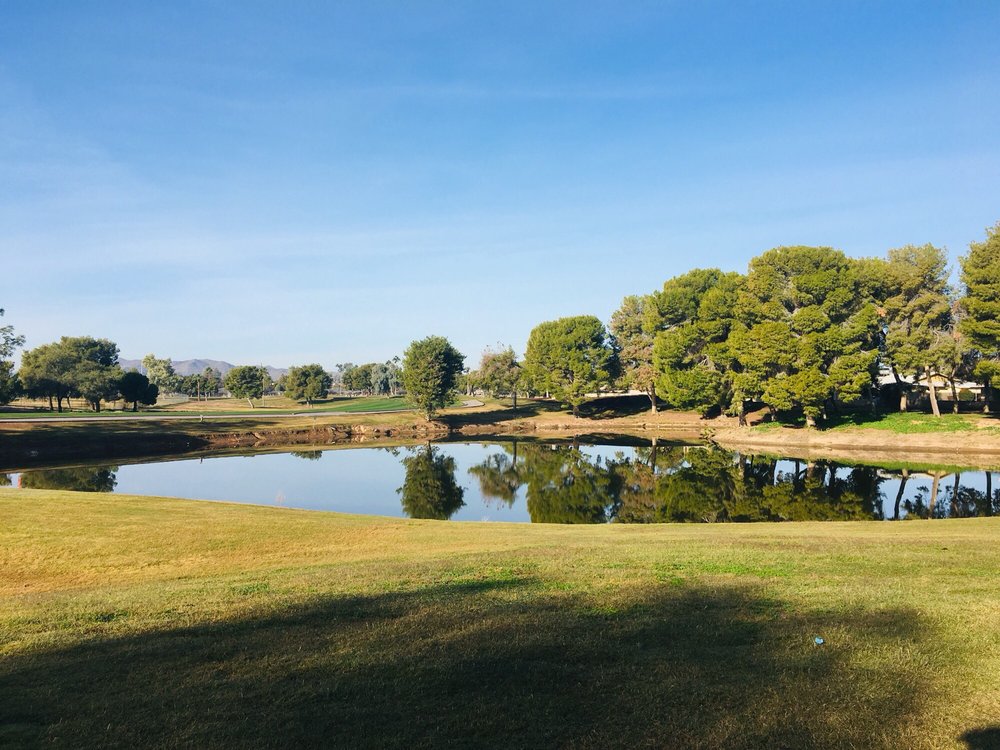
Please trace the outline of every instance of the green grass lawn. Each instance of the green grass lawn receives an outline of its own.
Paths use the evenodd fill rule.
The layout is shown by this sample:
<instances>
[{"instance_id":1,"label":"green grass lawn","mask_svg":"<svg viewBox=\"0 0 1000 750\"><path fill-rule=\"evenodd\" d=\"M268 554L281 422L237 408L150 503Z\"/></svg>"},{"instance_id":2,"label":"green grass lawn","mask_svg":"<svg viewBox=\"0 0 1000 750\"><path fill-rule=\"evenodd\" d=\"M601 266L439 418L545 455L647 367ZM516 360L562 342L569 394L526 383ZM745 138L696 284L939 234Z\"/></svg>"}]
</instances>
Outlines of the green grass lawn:
<instances>
[{"instance_id":1,"label":"green grass lawn","mask_svg":"<svg viewBox=\"0 0 1000 750\"><path fill-rule=\"evenodd\" d=\"M944 413L938 418L929 413L915 412L902 413L898 412L874 415L869 412L859 412L832 418L819 426L824 430L849 430L863 428L884 430L899 434L917 434L965 432L981 432L987 434L995 434L1000 432L1000 420L990 416L975 414L960 414ZM804 420L800 419L790 425L779 422L765 422L751 428L758 431L779 430L786 427L804 427Z\"/></svg>"},{"instance_id":2,"label":"green grass lawn","mask_svg":"<svg viewBox=\"0 0 1000 750\"><path fill-rule=\"evenodd\" d=\"M415 408L402 397L359 397L333 399L317 402L313 405L297 404L286 399L276 399L270 403L258 404L256 408L251 408L245 400L225 399L224 405L217 400L206 402L189 401L169 408L144 408L137 412L117 409L105 409L98 413L91 410L65 410L61 412L51 412L47 410L0 410L0 419L55 418L78 416L115 416L124 418L161 415L176 416L251 416L258 414L270 415L298 413L345 413L407 410Z\"/></svg>"},{"instance_id":3,"label":"green grass lawn","mask_svg":"<svg viewBox=\"0 0 1000 750\"><path fill-rule=\"evenodd\" d=\"M193 501L0 489L0 746L115 747L619 747L991 747L1000 731L1000 519L924 522L570 527L410 521Z\"/></svg>"}]
</instances>

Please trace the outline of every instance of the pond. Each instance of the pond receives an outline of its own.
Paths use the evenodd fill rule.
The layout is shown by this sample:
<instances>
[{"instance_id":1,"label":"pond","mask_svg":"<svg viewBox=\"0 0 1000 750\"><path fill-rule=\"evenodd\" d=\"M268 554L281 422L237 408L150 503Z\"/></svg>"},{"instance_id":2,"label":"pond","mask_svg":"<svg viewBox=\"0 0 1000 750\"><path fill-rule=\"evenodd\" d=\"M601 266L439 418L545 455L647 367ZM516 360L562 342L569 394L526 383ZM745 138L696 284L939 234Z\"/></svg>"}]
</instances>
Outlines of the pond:
<instances>
[{"instance_id":1,"label":"pond","mask_svg":"<svg viewBox=\"0 0 1000 750\"><path fill-rule=\"evenodd\" d=\"M358 447L174 460L160 459L117 466L97 465L33 470L0 475L0 484L28 488L65 489L231 501L340 512L446 520L579 523L725 522L942 518L1000 514L1000 487L992 472L952 467L883 467L746 455L708 445L652 444L639 445L577 444L514 440L503 442L436 443L401 447Z\"/></svg>"}]
</instances>

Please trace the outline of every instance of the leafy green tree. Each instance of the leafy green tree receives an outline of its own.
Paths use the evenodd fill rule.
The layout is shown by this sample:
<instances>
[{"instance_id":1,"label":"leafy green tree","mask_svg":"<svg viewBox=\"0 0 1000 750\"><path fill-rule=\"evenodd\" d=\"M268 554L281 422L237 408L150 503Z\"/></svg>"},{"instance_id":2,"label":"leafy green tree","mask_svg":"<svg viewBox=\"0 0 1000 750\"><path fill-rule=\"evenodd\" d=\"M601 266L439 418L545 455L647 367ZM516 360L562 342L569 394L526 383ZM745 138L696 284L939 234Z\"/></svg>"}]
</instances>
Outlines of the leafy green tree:
<instances>
[{"instance_id":1,"label":"leafy green tree","mask_svg":"<svg viewBox=\"0 0 1000 750\"><path fill-rule=\"evenodd\" d=\"M729 335L735 324L733 312L742 278L739 274L722 272L715 269L697 269L664 283L663 290L651 296L644 323L647 330L656 332L653 348L653 375L657 393L669 403L679 408L697 410L704 415L728 408L732 402L733 357L729 343Z\"/></svg>"},{"instance_id":2,"label":"leafy green tree","mask_svg":"<svg viewBox=\"0 0 1000 750\"><path fill-rule=\"evenodd\" d=\"M47 398L49 402L49 409L63 410L62 402L69 399L72 389L67 374L72 366L69 351L58 342L43 345L24 352L22 356L19 376L25 393L31 398Z\"/></svg>"},{"instance_id":3,"label":"leafy green tree","mask_svg":"<svg viewBox=\"0 0 1000 750\"><path fill-rule=\"evenodd\" d=\"M779 247L753 258L737 299L737 316L742 324L734 329L733 348L737 373L733 378L734 401L760 399L774 411L800 407L810 427L840 400L855 400L874 382L878 352L878 316L875 304L862 297L862 286L856 265L839 251L824 247Z\"/></svg>"},{"instance_id":4,"label":"leafy green tree","mask_svg":"<svg viewBox=\"0 0 1000 750\"><path fill-rule=\"evenodd\" d=\"M202 373L177 377L175 387L178 392L198 400L206 399L210 396L218 395L221 389L222 377L219 371L207 366Z\"/></svg>"},{"instance_id":5,"label":"leafy green tree","mask_svg":"<svg viewBox=\"0 0 1000 750\"><path fill-rule=\"evenodd\" d=\"M372 364L370 374L370 386L373 393L379 395L387 395L396 396L401 385L400 370L397 357L384 363Z\"/></svg>"},{"instance_id":6,"label":"leafy green tree","mask_svg":"<svg viewBox=\"0 0 1000 750\"><path fill-rule=\"evenodd\" d=\"M455 349L446 338L439 336L430 336L424 339L412 342L404 354L401 378L407 393L408 400L424 412L429 421L437 409L447 406L454 394L458 379L463 370L464 356Z\"/></svg>"},{"instance_id":7,"label":"leafy green tree","mask_svg":"<svg viewBox=\"0 0 1000 750\"><path fill-rule=\"evenodd\" d=\"M987 387L987 407L992 401L993 384L1000 382L1000 221L993 227L988 229L985 241L971 243L969 253L961 259L961 280L965 288L965 295L960 302L965 312L959 329L978 353L978 360L974 371L975 377Z\"/></svg>"},{"instance_id":8,"label":"leafy green tree","mask_svg":"<svg viewBox=\"0 0 1000 750\"><path fill-rule=\"evenodd\" d=\"M522 368L512 347L499 347L497 350L487 348L482 355L479 368L475 374L474 384L494 397L509 395L513 398L513 408L517 409L517 392L522 380Z\"/></svg>"},{"instance_id":9,"label":"leafy green tree","mask_svg":"<svg viewBox=\"0 0 1000 750\"><path fill-rule=\"evenodd\" d=\"M13 362L0 360L0 405L8 404L22 393L22 386L18 375L15 371Z\"/></svg>"},{"instance_id":10,"label":"leafy green tree","mask_svg":"<svg viewBox=\"0 0 1000 750\"><path fill-rule=\"evenodd\" d=\"M260 366L237 366L228 372L224 378L223 385L233 397L247 400L251 407L254 408L253 399L262 399L265 388L270 379L266 369Z\"/></svg>"},{"instance_id":11,"label":"leafy green tree","mask_svg":"<svg viewBox=\"0 0 1000 750\"><path fill-rule=\"evenodd\" d=\"M136 371L125 372L120 379L118 389L124 401L132 404L132 411L137 411L140 403L144 405L152 405L156 403L158 397L159 389L157 385L150 383L146 376Z\"/></svg>"},{"instance_id":12,"label":"leafy green tree","mask_svg":"<svg viewBox=\"0 0 1000 750\"><path fill-rule=\"evenodd\" d=\"M956 340L948 334L952 321L952 304L949 296L947 258L945 251L928 244L919 247L911 245L889 251L886 269L889 295L883 303L885 323L885 347L886 357L899 383L901 375L926 378L933 414L940 416L934 378L940 371L949 369L948 363L959 356ZM900 410L906 411L905 390L901 398Z\"/></svg>"},{"instance_id":13,"label":"leafy green tree","mask_svg":"<svg viewBox=\"0 0 1000 750\"><path fill-rule=\"evenodd\" d=\"M287 397L297 401L304 401L311 406L313 401L326 397L332 383L330 375L318 364L311 364L298 367L291 367L284 378L284 392Z\"/></svg>"},{"instance_id":14,"label":"leafy green tree","mask_svg":"<svg viewBox=\"0 0 1000 750\"><path fill-rule=\"evenodd\" d=\"M33 397L48 397L50 401L55 396L58 409L62 411L62 400L75 396L84 397L95 411L100 411L101 401L109 401L117 398L119 381L123 373L118 365L118 347L111 340L88 337L62 337L59 342L44 345L24 353L20 373L21 379L28 394Z\"/></svg>"},{"instance_id":15,"label":"leafy green tree","mask_svg":"<svg viewBox=\"0 0 1000 750\"><path fill-rule=\"evenodd\" d=\"M150 382L158 386L163 392L177 392L180 378L176 373L169 358L161 359L156 358L155 354L150 353L143 357L141 364Z\"/></svg>"},{"instance_id":16,"label":"leafy green tree","mask_svg":"<svg viewBox=\"0 0 1000 750\"><path fill-rule=\"evenodd\" d=\"M13 325L0 326L0 404L6 404L18 396L21 390L20 380L14 371L14 364L7 359L12 356L14 351L24 345L24 336L15 335ZM0 307L0 317L4 316L4 310Z\"/></svg>"},{"instance_id":17,"label":"leafy green tree","mask_svg":"<svg viewBox=\"0 0 1000 750\"><path fill-rule=\"evenodd\" d=\"M63 337L59 343L69 351L72 367L67 375L72 393L85 399L91 406L94 411L100 411L102 401L110 401L119 397L118 386L123 373L118 364L119 351L116 344L106 339L97 339L90 337Z\"/></svg>"},{"instance_id":18,"label":"leafy green tree","mask_svg":"<svg viewBox=\"0 0 1000 750\"><path fill-rule=\"evenodd\" d=\"M429 444L423 449L418 449L415 454L401 460L405 469L405 477L403 486L397 489L404 512L411 518L447 520L464 505L464 489L458 485L455 476L455 459L442 454Z\"/></svg>"},{"instance_id":19,"label":"leafy green tree","mask_svg":"<svg viewBox=\"0 0 1000 750\"><path fill-rule=\"evenodd\" d=\"M558 400L571 406L575 417L579 415L579 408L589 394L610 386L617 373L617 360L613 349L608 342L604 325L595 316L575 316L542 323L534 328L529 337L524 363L527 378L536 390L546 392Z\"/></svg>"},{"instance_id":20,"label":"leafy green tree","mask_svg":"<svg viewBox=\"0 0 1000 750\"><path fill-rule=\"evenodd\" d=\"M649 317L647 310L652 298L632 295L624 298L622 305L613 313L609 327L617 347L620 366L620 382L623 387L639 390L646 394L650 400L652 413L657 413L656 376L653 361L654 330L646 324Z\"/></svg>"},{"instance_id":21,"label":"leafy green tree","mask_svg":"<svg viewBox=\"0 0 1000 750\"><path fill-rule=\"evenodd\" d=\"M372 393L372 376L373 370L376 366L376 363L369 363L358 366L351 365L344 371L342 376L344 385L348 390L368 393Z\"/></svg>"}]
</instances>

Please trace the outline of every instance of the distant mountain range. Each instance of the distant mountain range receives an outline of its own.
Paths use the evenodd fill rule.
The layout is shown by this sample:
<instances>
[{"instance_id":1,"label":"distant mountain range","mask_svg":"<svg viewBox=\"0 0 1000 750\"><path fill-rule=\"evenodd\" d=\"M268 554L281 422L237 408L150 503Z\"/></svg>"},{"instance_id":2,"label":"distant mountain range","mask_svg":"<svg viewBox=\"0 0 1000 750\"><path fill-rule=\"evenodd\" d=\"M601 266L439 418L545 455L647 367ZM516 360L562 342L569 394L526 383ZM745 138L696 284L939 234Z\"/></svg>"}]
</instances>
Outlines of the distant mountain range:
<instances>
[{"instance_id":1,"label":"distant mountain range","mask_svg":"<svg viewBox=\"0 0 1000 750\"><path fill-rule=\"evenodd\" d=\"M223 361L197 358L186 360L170 360L176 373L183 376L199 374L209 367L219 371L223 376L236 365ZM119 365L126 371L134 369L140 372L144 371L140 359L119 359ZM271 378L275 380L287 373L287 368L278 368L270 366L265 366Z\"/></svg>"}]
</instances>

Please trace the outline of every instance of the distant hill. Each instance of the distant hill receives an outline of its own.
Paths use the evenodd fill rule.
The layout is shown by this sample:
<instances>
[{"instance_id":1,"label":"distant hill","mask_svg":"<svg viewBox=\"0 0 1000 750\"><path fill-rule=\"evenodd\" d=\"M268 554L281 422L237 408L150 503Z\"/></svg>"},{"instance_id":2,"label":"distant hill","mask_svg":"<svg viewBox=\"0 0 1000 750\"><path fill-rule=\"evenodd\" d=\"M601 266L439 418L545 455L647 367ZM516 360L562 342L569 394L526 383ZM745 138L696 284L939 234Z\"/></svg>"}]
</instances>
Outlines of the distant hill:
<instances>
[{"instance_id":1,"label":"distant hill","mask_svg":"<svg viewBox=\"0 0 1000 750\"><path fill-rule=\"evenodd\" d=\"M186 360L170 360L176 373L183 376L197 374L202 372L209 367L219 371L223 376L236 365L223 361L197 358ZM142 372L143 370L140 359L126 359L120 358L119 363L123 370L127 371L133 369ZM265 366L271 378L276 380L287 372L287 368L278 368L270 366Z\"/></svg>"}]
</instances>

